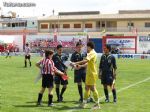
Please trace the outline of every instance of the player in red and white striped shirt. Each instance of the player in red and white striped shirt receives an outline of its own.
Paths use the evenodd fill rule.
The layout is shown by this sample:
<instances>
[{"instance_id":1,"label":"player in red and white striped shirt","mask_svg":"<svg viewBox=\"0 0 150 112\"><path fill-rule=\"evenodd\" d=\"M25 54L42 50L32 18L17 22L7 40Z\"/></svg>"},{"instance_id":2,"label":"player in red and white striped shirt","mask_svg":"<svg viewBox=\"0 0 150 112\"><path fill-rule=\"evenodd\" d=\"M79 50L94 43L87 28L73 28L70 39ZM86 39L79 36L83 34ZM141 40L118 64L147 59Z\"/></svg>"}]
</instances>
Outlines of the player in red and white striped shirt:
<instances>
[{"instance_id":1,"label":"player in red and white striped shirt","mask_svg":"<svg viewBox=\"0 0 150 112\"><path fill-rule=\"evenodd\" d=\"M42 59L39 63L38 61L38 64L41 65L41 74L52 74L53 76L54 71L58 70L57 69L54 65L53 61L48 58L46 58Z\"/></svg>"},{"instance_id":2,"label":"player in red and white striped shirt","mask_svg":"<svg viewBox=\"0 0 150 112\"><path fill-rule=\"evenodd\" d=\"M55 66L53 60L52 62L53 53L55 53L51 50L46 50L45 53L45 58L39 61L36 65L41 71L42 77L42 87L38 97L38 100L37 105L41 105L42 97L46 87L47 89L48 87L48 94L49 100L48 98L49 102L48 100L48 106L53 106L52 99L53 99L53 95L52 91L53 87L53 75L56 73L62 76L66 75L65 74L57 69Z\"/></svg>"},{"instance_id":3,"label":"player in red and white striped shirt","mask_svg":"<svg viewBox=\"0 0 150 112\"><path fill-rule=\"evenodd\" d=\"M28 58L29 62L31 68L31 63L30 59L31 57L30 52L30 48L28 42L25 47L25 67L27 67L27 60Z\"/></svg>"}]
</instances>

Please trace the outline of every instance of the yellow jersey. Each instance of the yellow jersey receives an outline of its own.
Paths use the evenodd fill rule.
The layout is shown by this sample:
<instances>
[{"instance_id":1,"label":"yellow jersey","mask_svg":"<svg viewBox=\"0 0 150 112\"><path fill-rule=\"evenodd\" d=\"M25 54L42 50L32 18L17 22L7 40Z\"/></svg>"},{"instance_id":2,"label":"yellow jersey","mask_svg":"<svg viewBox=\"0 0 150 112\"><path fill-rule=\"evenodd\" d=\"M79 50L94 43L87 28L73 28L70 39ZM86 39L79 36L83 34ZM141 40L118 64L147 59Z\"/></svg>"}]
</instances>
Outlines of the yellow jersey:
<instances>
[{"instance_id":1,"label":"yellow jersey","mask_svg":"<svg viewBox=\"0 0 150 112\"><path fill-rule=\"evenodd\" d=\"M96 85L96 81L98 78L97 69L96 64L97 58L97 54L94 49L90 51L87 55L86 60L88 60L87 68L86 75L86 82L85 80L86 85Z\"/></svg>"}]
</instances>

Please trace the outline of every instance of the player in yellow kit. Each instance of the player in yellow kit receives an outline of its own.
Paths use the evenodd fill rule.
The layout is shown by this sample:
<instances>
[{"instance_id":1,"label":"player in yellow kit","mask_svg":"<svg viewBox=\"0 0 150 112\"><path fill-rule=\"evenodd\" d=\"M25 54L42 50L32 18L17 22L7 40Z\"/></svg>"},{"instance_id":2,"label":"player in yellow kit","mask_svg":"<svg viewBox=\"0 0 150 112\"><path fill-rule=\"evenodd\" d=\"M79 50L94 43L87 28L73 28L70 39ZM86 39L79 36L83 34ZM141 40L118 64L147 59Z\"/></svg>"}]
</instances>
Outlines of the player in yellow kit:
<instances>
[{"instance_id":1,"label":"player in yellow kit","mask_svg":"<svg viewBox=\"0 0 150 112\"><path fill-rule=\"evenodd\" d=\"M87 45L87 52L88 52L87 56L83 61L75 62L76 66L77 64L77 69L87 66L86 76L85 87L85 91L83 103L80 106L80 107L85 108L87 101L88 98L90 94L90 90L91 91L93 92L93 96L96 103L93 108L94 109L99 109L100 107L99 102L99 98L98 93L96 87L96 81L98 78L96 63L97 59L97 54L94 49L94 43L92 42L88 42Z\"/></svg>"}]
</instances>

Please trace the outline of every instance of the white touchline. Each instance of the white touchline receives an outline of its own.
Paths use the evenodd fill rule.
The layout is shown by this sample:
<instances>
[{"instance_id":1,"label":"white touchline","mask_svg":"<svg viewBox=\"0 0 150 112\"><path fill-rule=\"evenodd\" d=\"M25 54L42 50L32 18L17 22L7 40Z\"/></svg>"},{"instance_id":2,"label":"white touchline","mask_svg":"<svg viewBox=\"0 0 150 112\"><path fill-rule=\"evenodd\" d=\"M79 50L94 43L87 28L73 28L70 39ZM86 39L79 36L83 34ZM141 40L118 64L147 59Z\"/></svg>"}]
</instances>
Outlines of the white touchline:
<instances>
[{"instance_id":1,"label":"white touchline","mask_svg":"<svg viewBox=\"0 0 150 112\"><path fill-rule=\"evenodd\" d=\"M122 91L135 86L142 83L147 81L150 80L150 77L147 78L136 83L134 83L130 85L125 87L118 90L117 89L117 93L122 92ZM104 96L99 99L101 100L105 98L106 97ZM111 96L112 94L113 93L108 94Z\"/></svg>"},{"instance_id":2,"label":"white touchline","mask_svg":"<svg viewBox=\"0 0 150 112\"><path fill-rule=\"evenodd\" d=\"M150 77L147 78L136 83L134 83L130 85L125 87L118 90L117 89L117 93L122 92L122 91L135 86L142 83L147 81L150 80ZM80 109L72 109L70 110L66 111L68 112L73 112L78 110ZM98 100L101 100L105 98L105 96L103 96ZM111 96L112 94L113 93L108 94ZM76 106L77 106L77 105L76 104Z\"/></svg>"}]
</instances>

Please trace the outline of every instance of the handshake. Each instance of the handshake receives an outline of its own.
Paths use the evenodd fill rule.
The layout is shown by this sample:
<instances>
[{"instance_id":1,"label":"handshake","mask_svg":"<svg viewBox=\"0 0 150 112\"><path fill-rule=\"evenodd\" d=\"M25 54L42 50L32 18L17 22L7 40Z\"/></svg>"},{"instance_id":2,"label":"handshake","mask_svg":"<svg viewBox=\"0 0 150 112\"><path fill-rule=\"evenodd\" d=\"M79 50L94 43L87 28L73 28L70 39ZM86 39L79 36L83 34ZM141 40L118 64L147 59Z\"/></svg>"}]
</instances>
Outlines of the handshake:
<instances>
[{"instance_id":1,"label":"handshake","mask_svg":"<svg viewBox=\"0 0 150 112\"><path fill-rule=\"evenodd\" d=\"M68 67L72 68L76 70L79 70L81 67L82 66L70 61L67 61L64 63L66 67Z\"/></svg>"}]
</instances>

